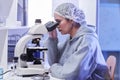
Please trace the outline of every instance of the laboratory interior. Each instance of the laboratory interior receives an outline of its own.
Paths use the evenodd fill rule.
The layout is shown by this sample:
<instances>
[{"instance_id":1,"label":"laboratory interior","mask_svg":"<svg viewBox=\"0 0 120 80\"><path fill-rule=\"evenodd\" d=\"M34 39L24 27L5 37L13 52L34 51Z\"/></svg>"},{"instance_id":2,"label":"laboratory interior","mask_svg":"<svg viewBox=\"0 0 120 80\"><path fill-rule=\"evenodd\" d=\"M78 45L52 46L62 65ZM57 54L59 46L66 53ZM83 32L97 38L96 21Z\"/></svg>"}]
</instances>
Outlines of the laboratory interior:
<instances>
[{"instance_id":1,"label":"laboratory interior","mask_svg":"<svg viewBox=\"0 0 120 80\"><path fill-rule=\"evenodd\" d=\"M50 66L48 62L47 51L46 43L45 42L48 36L48 32L52 29L58 25L55 21L53 15L53 13L55 9L59 4L63 3L68 2L72 3L83 10L86 16L86 20L88 25L94 26L96 28L96 32L98 36L99 41L103 56L106 62L110 67L111 73L109 73L113 76L113 80L120 80L120 33L120 0L0 0L0 80L65 80L63 79L55 78L49 74L49 70ZM59 41L64 42L67 35L62 35L58 32L59 38L58 36ZM115 59L110 59L110 61L108 61L109 56L115 57L113 58Z\"/></svg>"}]
</instances>

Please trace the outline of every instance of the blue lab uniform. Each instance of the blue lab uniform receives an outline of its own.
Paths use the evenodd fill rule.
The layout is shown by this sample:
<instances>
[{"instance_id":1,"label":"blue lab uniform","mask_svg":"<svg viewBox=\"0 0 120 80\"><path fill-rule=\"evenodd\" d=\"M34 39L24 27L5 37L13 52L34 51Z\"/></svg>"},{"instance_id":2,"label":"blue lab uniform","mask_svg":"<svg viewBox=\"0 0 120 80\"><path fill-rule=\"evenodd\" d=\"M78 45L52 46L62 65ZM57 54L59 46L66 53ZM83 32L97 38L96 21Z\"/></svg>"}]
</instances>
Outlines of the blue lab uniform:
<instances>
[{"instance_id":1,"label":"blue lab uniform","mask_svg":"<svg viewBox=\"0 0 120 80\"><path fill-rule=\"evenodd\" d=\"M109 75L107 71L108 71L106 64L106 63L102 54L101 49L99 45L98 38L95 31L95 27L91 27L86 25L84 25L80 27L75 35L72 39L70 39L70 35L64 42L58 43L58 39L54 39L49 37L47 41L48 51L48 60L51 67L50 66L50 71L52 76L55 77L62 79L69 80L109 80Z\"/></svg>"}]
</instances>

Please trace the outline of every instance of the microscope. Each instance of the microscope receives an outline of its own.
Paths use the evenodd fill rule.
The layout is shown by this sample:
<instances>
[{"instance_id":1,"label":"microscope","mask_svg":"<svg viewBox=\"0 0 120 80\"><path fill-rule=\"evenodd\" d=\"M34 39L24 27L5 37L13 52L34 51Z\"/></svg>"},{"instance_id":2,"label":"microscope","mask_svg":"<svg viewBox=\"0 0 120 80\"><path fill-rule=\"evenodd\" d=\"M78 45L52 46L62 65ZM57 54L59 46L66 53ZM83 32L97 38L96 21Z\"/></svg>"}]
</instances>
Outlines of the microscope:
<instances>
[{"instance_id":1,"label":"microscope","mask_svg":"<svg viewBox=\"0 0 120 80\"><path fill-rule=\"evenodd\" d=\"M46 54L44 53L48 50L47 49L46 47L41 47L39 44L40 41L44 33L45 34L53 30L57 27L59 23L51 21L50 21L48 22L47 23L43 25L42 23L35 25L31 27L30 28L27 33L27 34L20 38L15 47L14 55L15 59L19 59L17 61L16 74L20 76L30 76L40 74L44 74L44 73L49 71L44 68L44 65L45 64L41 63L45 61L44 57L45 58L43 55L43 58L37 58L33 56L35 51L45 52L43 53ZM37 45L33 47L28 47L27 44L31 39L33 44L34 43Z\"/></svg>"}]
</instances>

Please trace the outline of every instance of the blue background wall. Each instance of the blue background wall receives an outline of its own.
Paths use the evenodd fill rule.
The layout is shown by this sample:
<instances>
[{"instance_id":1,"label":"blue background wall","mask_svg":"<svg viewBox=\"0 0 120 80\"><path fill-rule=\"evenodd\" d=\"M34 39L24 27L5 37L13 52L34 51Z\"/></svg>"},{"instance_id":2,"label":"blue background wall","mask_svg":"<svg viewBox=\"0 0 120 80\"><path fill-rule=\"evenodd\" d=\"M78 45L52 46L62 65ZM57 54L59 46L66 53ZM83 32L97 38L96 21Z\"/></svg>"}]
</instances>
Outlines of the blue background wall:
<instances>
[{"instance_id":1,"label":"blue background wall","mask_svg":"<svg viewBox=\"0 0 120 80\"><path fill-rule=\"evenodd\" d=\"M105 0L101 1L100 6L99 10L100 9L99 13L100 11L99 16L99 36L100 42L102 49L102 50L109 51L120 51L120 35L119 37L120 33L120 2L119 2L120 0L111 0L113 1L108 0L110 1Z\"/></svg>"}]
</instances>

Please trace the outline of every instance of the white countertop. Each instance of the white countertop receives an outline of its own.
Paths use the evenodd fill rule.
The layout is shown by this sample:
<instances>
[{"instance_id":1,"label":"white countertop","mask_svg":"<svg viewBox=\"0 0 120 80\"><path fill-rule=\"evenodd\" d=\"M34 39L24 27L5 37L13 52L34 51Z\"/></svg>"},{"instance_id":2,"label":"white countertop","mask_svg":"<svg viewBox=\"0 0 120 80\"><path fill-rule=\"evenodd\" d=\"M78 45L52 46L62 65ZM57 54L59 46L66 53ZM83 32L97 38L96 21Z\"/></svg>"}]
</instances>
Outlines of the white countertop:
<instances>
[{"instance_id":1,"label":"white countertop","mask_svg":"<svg viewBox=\"0 0 120 80\"><path fill-rule=\"evenodd\" d=\"M39 76L35 76L27 77L18 76L12 71L9 72L3 75L3 80L40 80L44 80L40 78L42 77ZM44 79L47 80L62 80L64 79L59 79L52 77L50 74L48 75L50 79ZM10 67L14 64L10 63L8 65L8 70L10 70ZM1 80L1 79L0 78L0 80Z\"/></svg>"},{"instance_id":2,"label":"white countertop","mask_svg":"<svg viewBox=\"0 0 120 80\"><path fill-rule=\"evenodd\" d=\"M42 79L40 79L42 78L38 76L28 77L22 77L14 75L12 74L14 73L8 73L10 74L5 74L3 80L44 80ZM50 79L44 79L46 80L64 80L62 79L58 79L53 77L49 75Z\"/></svg>"}]
</instances>

